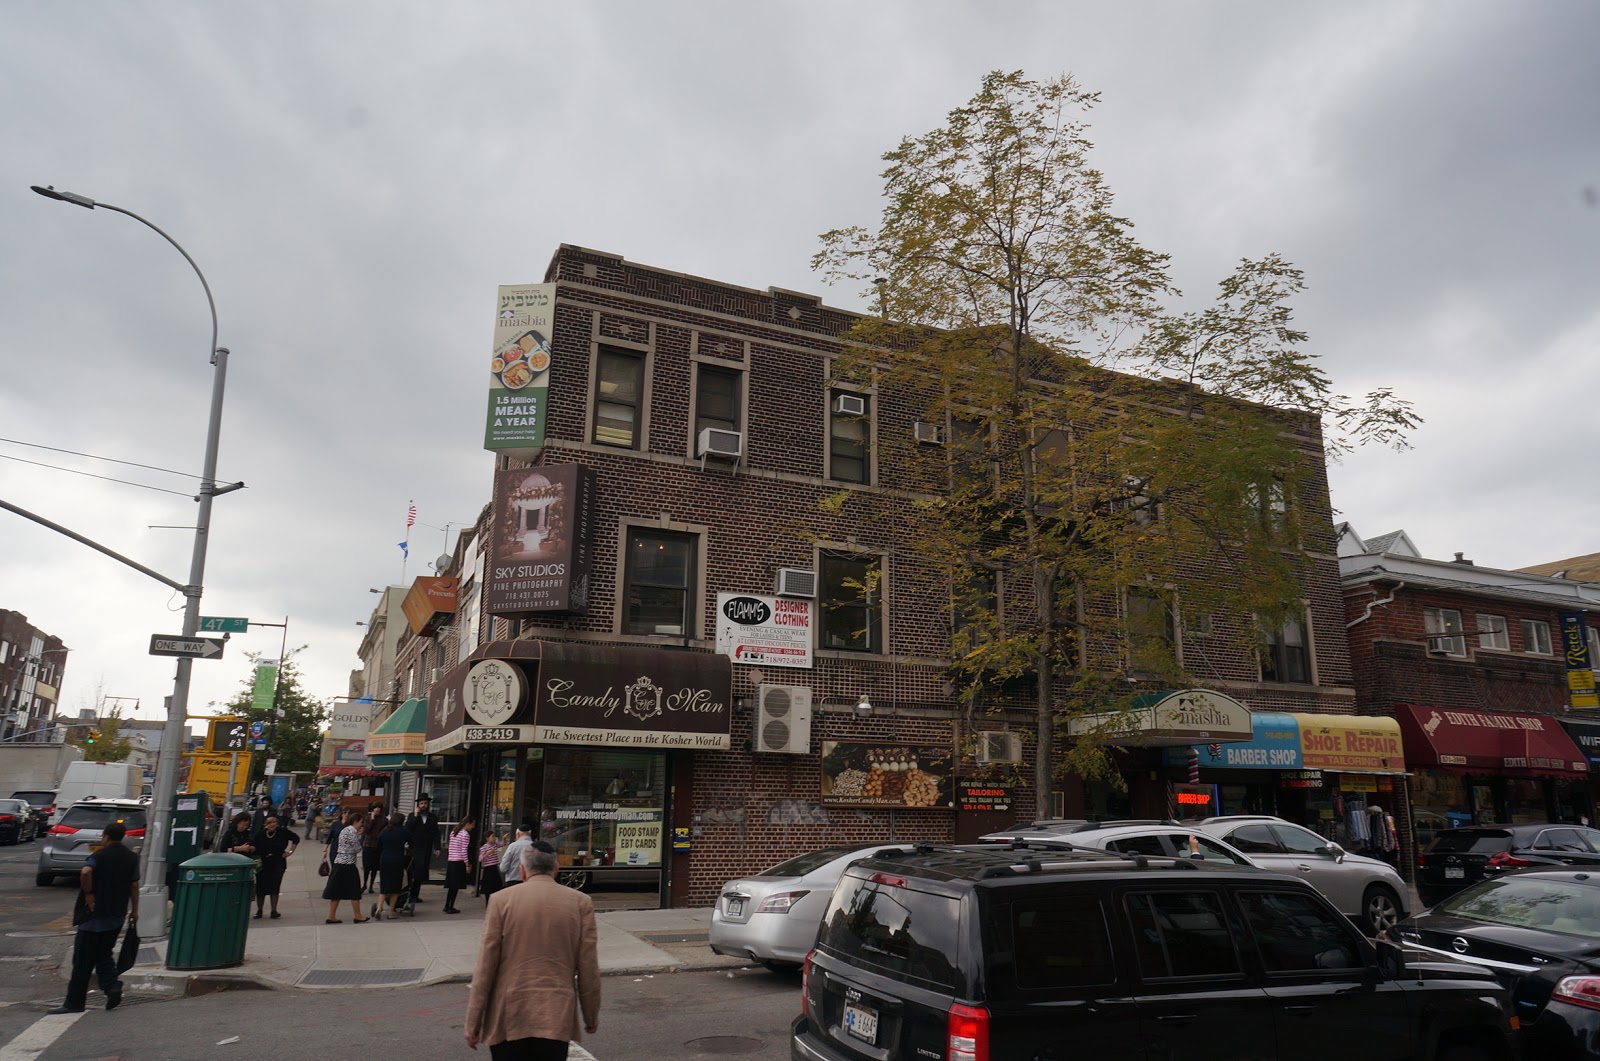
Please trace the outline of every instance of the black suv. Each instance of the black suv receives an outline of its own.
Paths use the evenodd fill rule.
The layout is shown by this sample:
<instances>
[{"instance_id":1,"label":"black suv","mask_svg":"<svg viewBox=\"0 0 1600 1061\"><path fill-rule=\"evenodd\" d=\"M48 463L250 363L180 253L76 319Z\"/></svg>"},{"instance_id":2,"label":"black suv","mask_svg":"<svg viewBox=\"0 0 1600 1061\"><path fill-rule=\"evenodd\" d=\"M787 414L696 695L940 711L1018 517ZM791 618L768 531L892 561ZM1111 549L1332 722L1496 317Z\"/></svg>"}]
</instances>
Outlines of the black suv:
<instances>
[{"instance_id":1,"label":"black suv","mask_svg":"<svg viewBox=\"0 0 1600 1061\"><path fill-rule=\"evenodd\" d=\"M1600 868L1600 831L1572 823L1463 826L1439 832L1419 861L1416 882L1422 905L1430 907L1477 882L1510 871L1531 868Z\"/></svg>"},{"instance_id":2,"label":"black suv","mask_svg":"<svg viewBox=\"0 0 1600 1061\"><path fill-rule=\"evenodd\" d=\"M792 1025L791 1057L800 1061L1040 1061L1107 1058L1238 1061L1346 1059L1357 1054L1365 1061L1498 1061L1515 1057L1508 995L1486 972L1451 963L1405 963L1396 943L1371 943L1314 889L1297 878L1215 862L1017 846L922 846L906 853L879 852L849 867L838 883L805 966L802 1015Z\"/></svg>"}]
</instances>

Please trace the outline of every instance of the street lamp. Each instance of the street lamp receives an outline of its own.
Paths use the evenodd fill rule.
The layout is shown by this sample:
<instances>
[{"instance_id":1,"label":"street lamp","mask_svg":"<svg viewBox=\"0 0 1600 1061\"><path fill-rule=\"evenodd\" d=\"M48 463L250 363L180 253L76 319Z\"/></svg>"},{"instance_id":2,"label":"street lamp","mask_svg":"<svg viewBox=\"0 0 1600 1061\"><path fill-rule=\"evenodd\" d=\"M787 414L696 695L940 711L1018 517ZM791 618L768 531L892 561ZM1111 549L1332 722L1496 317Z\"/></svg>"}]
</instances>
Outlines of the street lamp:
<instances>
[{"instance_id":1,"label":"street lamp","mask_svg":"<svg viewBox=\"0 0 1600 1061\"><path fill-rule=\"evenodd\" d=\"M30 186L41 196L91 209L103 209L129 216L157 233L181 253L199 278L206 296L212 325L208 359L214 371L194 538L188 582L180 589L186 599L181 636L191 640L198 632L213 497L243 486L233 483L219 489L215 481L228 351L217 345L218 329L216 309L207 280L189 253L161 228L132 211L48 186ZM173 688L158 756L151 819L147 827L142 877L145 894L153 901L159 897L165 910L167 831L173 809L181 747L187 712L192 658L180 657L176 664ZM155 937L165 932L165 917L146 929Z\"/></svg>"}]
</instances>

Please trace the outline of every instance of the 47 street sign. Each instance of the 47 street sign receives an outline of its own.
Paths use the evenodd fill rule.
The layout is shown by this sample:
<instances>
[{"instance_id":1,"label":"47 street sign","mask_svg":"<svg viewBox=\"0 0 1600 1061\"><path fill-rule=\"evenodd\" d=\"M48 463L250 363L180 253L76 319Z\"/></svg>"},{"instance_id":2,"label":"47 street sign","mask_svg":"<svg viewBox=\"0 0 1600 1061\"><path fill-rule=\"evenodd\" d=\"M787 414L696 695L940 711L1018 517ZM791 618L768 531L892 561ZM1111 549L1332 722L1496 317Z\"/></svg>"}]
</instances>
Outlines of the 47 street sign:
<instances>
[{"instance_id":1,"label":"47 street sign","mask_svg":"<svg viewBox=\"0 0 1600 1061\"><path fill-rule=\"evenodd\" d=\"M151 635L149 654L157 656L186 657L204 659L220 658L224 653L225 642L219 639L194 637L186 638L180 635L159 635Z\"/></svg>"},{"instance_id":2,"label":"47 street sign","mask_svg":"<svg viewBox=\"0 0 1600 1061\"><path fill-rule=\"evenodd\" d=\"M249 631L249 619L241 617L227 617L201 616L199 622L199 628L202 633L244 633Z\"/></svg>"}]
</instances>

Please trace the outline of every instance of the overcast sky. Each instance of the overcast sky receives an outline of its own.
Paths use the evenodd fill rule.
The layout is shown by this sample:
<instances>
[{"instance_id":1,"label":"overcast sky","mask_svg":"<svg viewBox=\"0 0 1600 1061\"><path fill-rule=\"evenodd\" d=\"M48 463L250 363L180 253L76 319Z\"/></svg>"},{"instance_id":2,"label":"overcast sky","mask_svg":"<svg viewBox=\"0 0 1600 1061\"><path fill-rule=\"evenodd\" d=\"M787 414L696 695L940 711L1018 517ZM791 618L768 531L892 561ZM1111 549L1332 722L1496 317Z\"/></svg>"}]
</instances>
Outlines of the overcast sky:
<instances>
[{"instance_id":1,"label":"overcast sky","mask_svg":"<svg viewBox=\"0 0 1600 1061\"><path fill-rule=\"evenodd\" d=\"M481 447L483 378L496 285L537 281L561 241L751 287L824 291L808 264L822 230L877 218L881 153L970 98L987 69L1073 74L1105 98L1093 116L1096 158L1146 245L1171 253L1186 297L1205 298L1240 257L1279 251L1308 274L1298 316L1342 392L1393 385L1428 419L1411 452L1363 451L1333 469L1334 506L1366 536L1404 526L1425 554L1510 568L1600 550L1600 504L1588 464L1587 414L1600 385L1600 6L1593 3L1097 3L312 3L8 4L0 12L0 438L0 495L184 581L193 534L190 499L21 463L18 458L181 490L194 481L28 447L50 446L198 473L210 385L208 316L199 283L176 252L132 219L35 197L27 187L47 183L136 211L173 234L209 277L230 362L219 477L249 488L217 499L203 613L288 622L313 695L343 695L375 587L419 576L487 499L493 460ZM61 706L71 714L101 693L139 698L151 718L171 688L172 662L147 656L149 634L179 632L182 600L157 583L10 513L0 512L0 600L73 648ZM246 649L277 655L278 630L234 637L223 661L196 663L192 709L231 697L247 676ZM419 508L407 567L398 548L410 500ZM857 293L832 289L827 301L853 307Z\"/></svg>"}]
</instances>

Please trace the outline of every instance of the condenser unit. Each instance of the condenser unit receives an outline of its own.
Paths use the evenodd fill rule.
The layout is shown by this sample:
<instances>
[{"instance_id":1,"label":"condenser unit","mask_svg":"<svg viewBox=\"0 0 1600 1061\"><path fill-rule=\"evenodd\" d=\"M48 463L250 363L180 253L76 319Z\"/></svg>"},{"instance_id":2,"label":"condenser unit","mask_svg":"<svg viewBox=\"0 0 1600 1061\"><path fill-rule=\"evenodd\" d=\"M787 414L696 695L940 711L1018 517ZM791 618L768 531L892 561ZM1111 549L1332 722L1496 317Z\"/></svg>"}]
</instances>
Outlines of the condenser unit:
<instances>
[{"instance_id":1,"label":"condenser unit","mask_svg":"<svg viewBox=\"0 0 1600 1061\"><path fill-rule=\"evenodd\" d=\"M1020 762L1022 757L1021 742L1021 735L1011 731L984 731L978 733L977 762L981 764Z\"/></svg>"},{"instance_id":2,"label":"condenser unit","mask_svg":"<svg viewBox=\"0 0 1600 1061\"><path fill-rule=\"evenodd\" d=\"M754 734L754 750L758 752L784 754L805 754L809 752L812 709L812 691L806 687L761 684L758 688L758 695Z\"/></svg>"}]
</instances>

